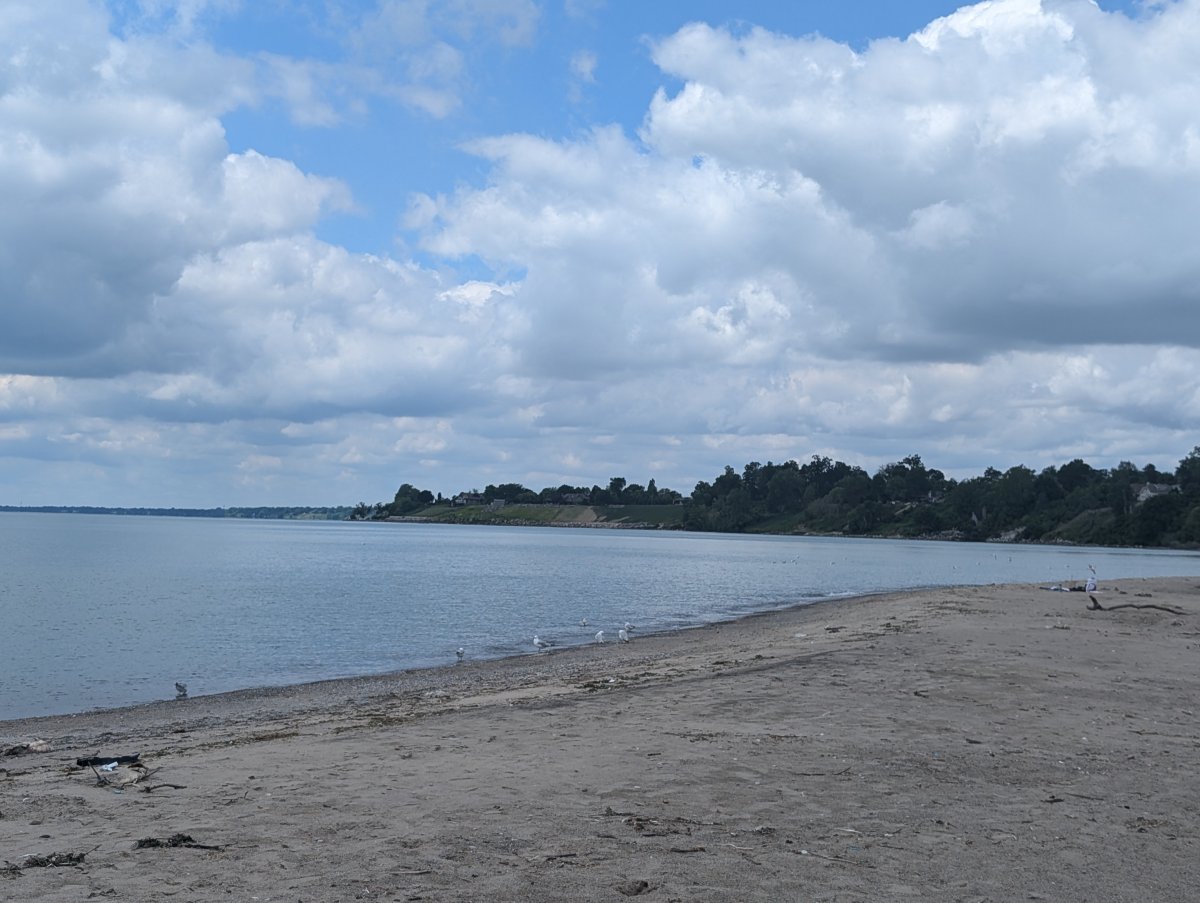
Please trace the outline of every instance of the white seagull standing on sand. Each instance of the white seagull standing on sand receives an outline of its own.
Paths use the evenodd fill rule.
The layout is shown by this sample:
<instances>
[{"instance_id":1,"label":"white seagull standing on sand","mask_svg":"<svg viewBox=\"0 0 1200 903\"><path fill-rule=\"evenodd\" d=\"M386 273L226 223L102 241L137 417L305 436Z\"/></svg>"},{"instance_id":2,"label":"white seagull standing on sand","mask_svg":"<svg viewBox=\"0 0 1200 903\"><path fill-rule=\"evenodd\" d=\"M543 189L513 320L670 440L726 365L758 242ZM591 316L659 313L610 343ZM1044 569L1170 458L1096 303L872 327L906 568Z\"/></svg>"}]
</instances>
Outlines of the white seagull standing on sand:
<instances>
[{"instance_id":1,"label":"white seagull standing on sand","mask_svg":"<svg viewBox=\"0 0 1200 903\"><path fill-rule=\"evenodd\" d=\"M636 628L630 622L626 621L623 626L623 629L627 632L633 632Z\"/></svg>"},{"instance_id":2,"label":"white seagull standing on sand","mask_svg":"<svg viewBox=\"0 0 1200 903\"><path fill-rule=\"evenodd\" d=\"M542 640L536 633L533 638L533 645L540 651L553 645L553 643Z\"/></svg>"},{"instance_id":3,"label":"white seagull standing on sand","mask_svg":"<svg viewBox=\"0 0 1200 903\"><path fill-rule=\"evenodd\" d=\"M629 635L627 629L623 628L618 631L618 638L620 643L629 643Z\"/></svg>"},{"instance_id":4,"label":"white seagull standing on sand","mask_svg":"<svg viewBox=\"0 0 1200 903\"><path fill-rule=\"evenodd\" d=\"M604 636L604 630L599 630L595 635L595 642L601 644L605 643Z\"/></svg>"},{"instance_id":5,"label":"white seagull standing on sand","mask_svg":"<svg viewBox=\"0 0 1200 903\"><path fill-rule=\"evenodd\" d=\"M465 649L461 646L456 649L456 655L457 661L461 662L463 660L465 653Z\"/></svg>"}]
</instances>

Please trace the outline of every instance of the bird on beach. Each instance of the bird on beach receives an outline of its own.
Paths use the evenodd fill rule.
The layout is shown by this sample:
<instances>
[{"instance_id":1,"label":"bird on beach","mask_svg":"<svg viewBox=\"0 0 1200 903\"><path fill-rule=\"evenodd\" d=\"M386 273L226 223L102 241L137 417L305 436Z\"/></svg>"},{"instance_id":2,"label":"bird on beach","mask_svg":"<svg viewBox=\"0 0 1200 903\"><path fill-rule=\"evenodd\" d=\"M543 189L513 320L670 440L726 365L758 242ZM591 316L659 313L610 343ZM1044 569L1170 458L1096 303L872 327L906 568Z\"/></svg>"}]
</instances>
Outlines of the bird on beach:
<instances>
[{"instance_id":1,"label":"bird on beach","mask_svg":"<svg viewBox=\"0 0 1200 903\"><path fill-rule=\"evenodd\" d=\"M626 621L623 626L623 629L627 632L632 632L637 628L629 622Z\"/></svg>"},{"instance_id":2,"label":"bird on beach","mask_svg":"<svg viewBox=\"0 0 1200 903\"><path fill-rule=\"evenodd\" d=\"M177 682L175 683L176 697L178 699L182 699L188 697L188 689L186 683Z\"/></svg>"},{"instance_id":3,"label":"bird on beach","mask_svg":"<svg viewBox=\"0 0 1200 903\"><path fill-rule=\"evenodd\" d=\"M604 636L604 630L599 630L595 635L595 642L601 644L605 643Z\"/></svg>"},{"instance_id":4,"label":"bird on beach","mask_svg":"<svg viewBox=\"0 0 1200 903\"><path fill-rule=\"evenodd\" d=\"M618 639L620 643L627 643L631 640L629 638L628 629L623 628L618 631Z\"/></svg>"},{"instance_id":5,"label":"bird on beach","mask_svg":"<svg viewBox=\"0 0 1200 903\"><path fill-rule=\"evenodd\" d=\"M461 646L456 649L456 657L458 662L461 662L464 658L465 653L465 649Z\"/></svg>"},{"instance_id":6,"label":"bird on beach","mask_svg":"<svg viewBox=\"0 0 1200 903\"><path fill-rule=\"evenodd\" d=\"M553 643L548 641L542 640L536 633L533 638L533 644L539 652L553 645Z\"/></svg>"}]
</instances>

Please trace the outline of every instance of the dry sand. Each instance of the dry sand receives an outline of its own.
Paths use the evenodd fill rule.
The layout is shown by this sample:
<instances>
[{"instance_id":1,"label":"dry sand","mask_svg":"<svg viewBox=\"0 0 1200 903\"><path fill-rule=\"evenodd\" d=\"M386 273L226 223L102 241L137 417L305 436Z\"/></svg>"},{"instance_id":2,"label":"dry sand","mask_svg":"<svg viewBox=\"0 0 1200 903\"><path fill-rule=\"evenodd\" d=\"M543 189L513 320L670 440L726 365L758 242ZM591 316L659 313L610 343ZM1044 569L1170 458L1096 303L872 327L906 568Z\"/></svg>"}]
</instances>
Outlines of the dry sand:
<instances>
[{"instance_id":1,"label":"dry sand","mask_svg":"<svg viewBox=\"0 0 1200 903\"><path fill-rule=\"evenodd\" d=\"M46 740L50 749L0 758L0 899L27 901L410 901L672 901L1184 901L1200 896L1200 577L1102 584L1101 602L1174 605L1183 615L1150 609L1089 612L1086 594L1019 586L941 589L819 605L672 635L385 677L198 698L70 717L0 722L0 747ZM75 758L136 753L146 767L98 774Z\"/></svg>"}]
</instances>

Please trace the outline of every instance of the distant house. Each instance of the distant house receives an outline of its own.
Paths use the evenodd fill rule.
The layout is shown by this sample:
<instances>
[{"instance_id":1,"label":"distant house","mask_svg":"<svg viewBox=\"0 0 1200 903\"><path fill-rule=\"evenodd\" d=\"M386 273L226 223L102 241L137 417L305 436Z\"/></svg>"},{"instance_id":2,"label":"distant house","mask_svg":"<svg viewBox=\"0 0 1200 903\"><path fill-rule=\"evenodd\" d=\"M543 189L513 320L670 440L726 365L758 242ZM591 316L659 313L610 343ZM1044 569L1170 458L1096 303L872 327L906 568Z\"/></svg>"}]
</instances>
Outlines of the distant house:
<instances>
[{"instance_id":1,"label":"distant house","mask_svg":"<svg viewBox=\"0 0 1200 903\"><path fill-rule=\"evenodd\" d=\"M1136 484L1131 487L1135 496L1135 504L1140 505L1149 499L1157 496L1180 491L1178 485L1173 484L1155 483L1147 483L1143 484Z\"/></svg>"},{"instance_id":2,"label":"distant house","mask_svg":"<svg viewBox=\"0 0 1200 903\"><path fill-rule=\"evenodd\" d=\"M590 500L590 493L564 493L561 498L563 504L576 505L581 505L588 504Z\"/></svg>"},{"instance_id":3,"label":"distant house","mask_svg":"<svg viewBox=\"0 0 1200 903\"><path fill-rule=\"evenodd\" d=\"M483 494L475 492L461 493L455 496L451 501L453 506L483 505L485 500Z\"/></svg>"}]
</instances>

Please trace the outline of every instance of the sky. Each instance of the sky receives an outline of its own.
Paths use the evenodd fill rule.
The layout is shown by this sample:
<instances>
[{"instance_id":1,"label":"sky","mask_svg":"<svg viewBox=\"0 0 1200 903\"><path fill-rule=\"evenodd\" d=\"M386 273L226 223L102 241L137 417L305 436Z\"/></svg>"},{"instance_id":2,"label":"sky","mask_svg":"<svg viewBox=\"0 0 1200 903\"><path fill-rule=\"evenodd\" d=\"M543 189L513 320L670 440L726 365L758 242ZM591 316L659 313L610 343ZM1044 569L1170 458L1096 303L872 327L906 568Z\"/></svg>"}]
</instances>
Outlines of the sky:
<instances>
[{"instance_id":1,"label":"sky","mask_svg":"<svg viewBox=\"0 0 1200 903\"><path fill-rule=\"evenodd\" d=\"M871 471L912 454L956 479L1023 464L1036 470L1080 458L1099 468L1126 461L1170 470L1200 442L1200 0L992 0L964 6L935 0L659 0L3 0L0 4L0 504L186 507L349 504L389 500L402 482L448 495L493 484L605 486L613 476L688 492L729 465L827 456Z\"/></svg>"}]
</instances>

